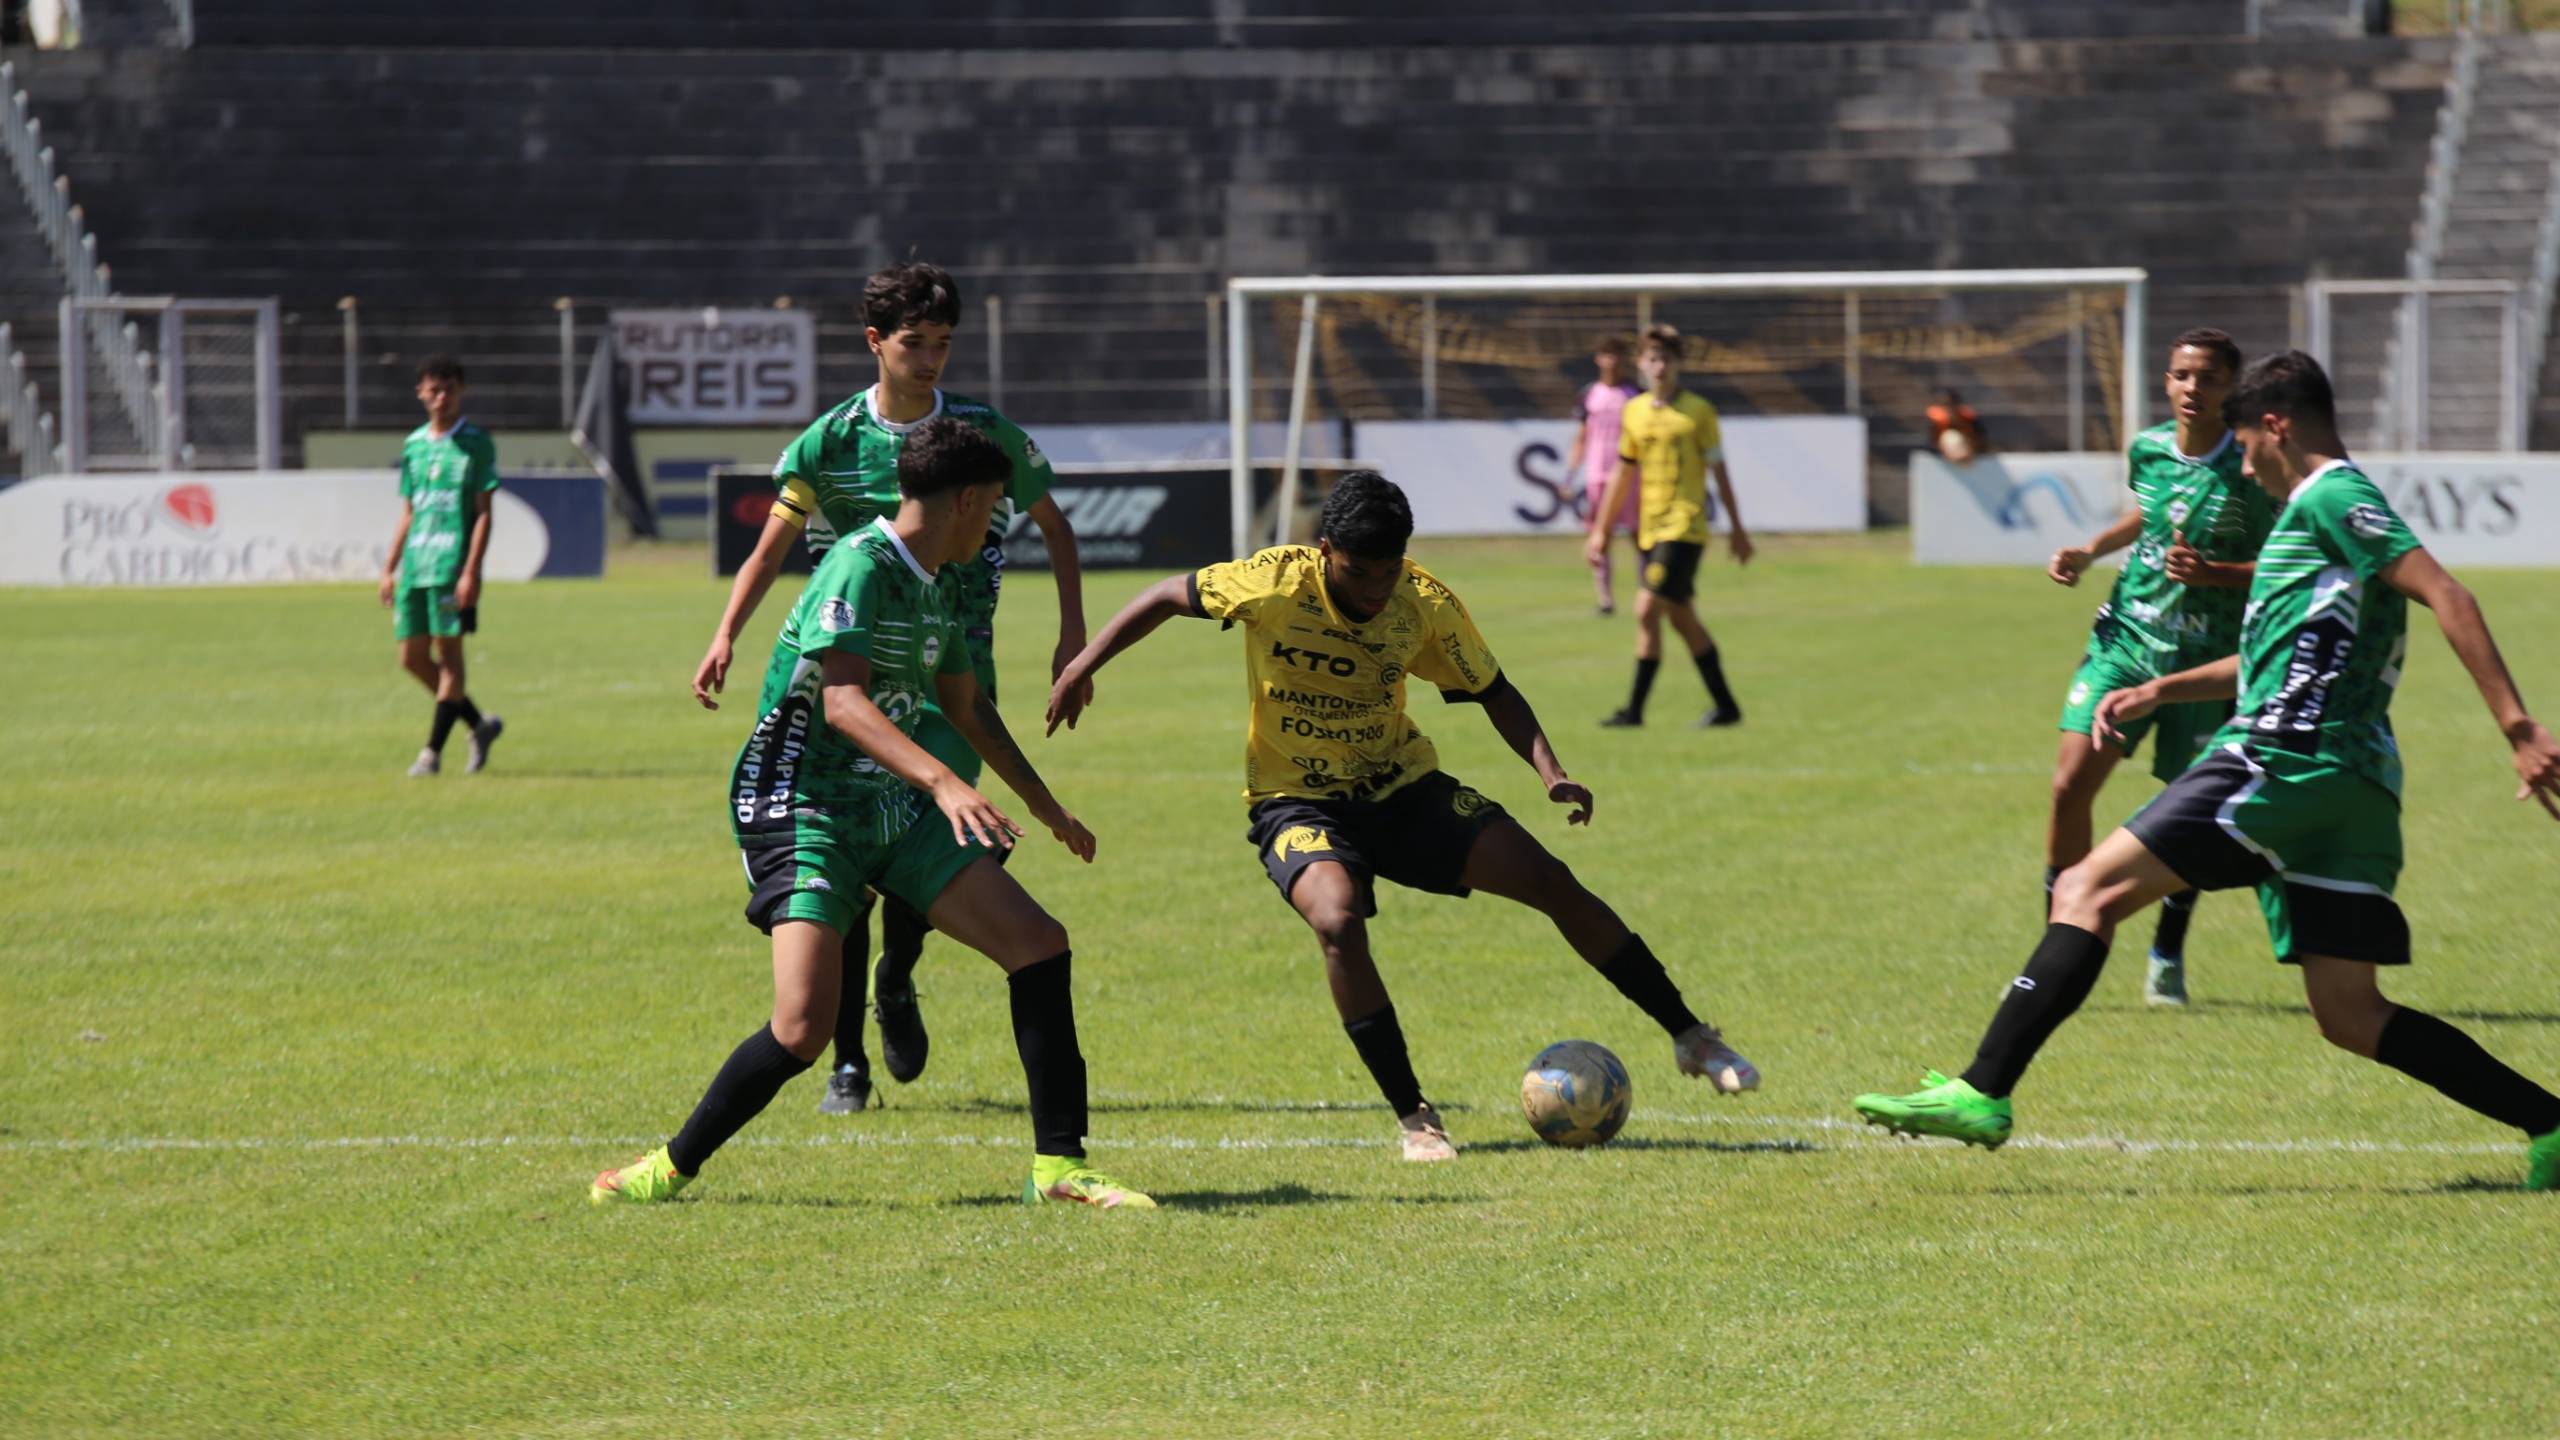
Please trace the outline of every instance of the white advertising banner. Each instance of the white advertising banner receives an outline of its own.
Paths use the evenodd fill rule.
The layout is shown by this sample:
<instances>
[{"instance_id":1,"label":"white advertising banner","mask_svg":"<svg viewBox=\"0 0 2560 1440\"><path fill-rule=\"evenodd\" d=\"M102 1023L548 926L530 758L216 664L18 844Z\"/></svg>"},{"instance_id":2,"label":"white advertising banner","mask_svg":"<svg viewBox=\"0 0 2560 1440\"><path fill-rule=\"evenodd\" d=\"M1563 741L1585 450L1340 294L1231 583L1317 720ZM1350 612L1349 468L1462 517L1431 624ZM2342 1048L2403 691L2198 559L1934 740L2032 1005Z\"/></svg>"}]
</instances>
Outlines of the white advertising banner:
<instances>
[{"instance_id":1,"label":"white advertising banner","mask_svg":"<svg viewBox=\"0 0 2560 1440\"><path fill-rule=\"evenodd\" d=\"M1403 487L1414 509L1417 534L1453 536L1564 533L1580 528L1580 482L1566 486L1567 455L1576 427L1571 421L1362 421L1354 427L1354 457ZM1867 528L1865 421L1856 417L1731 417L1722 421L1724 455L1747 527L1755 533L1859 531Z\"/></svg>"},{"instance_id":2,"label":"white advertising banner","mask_svg":"<svg viewBox=\"0 0 2560 1440\"><path fill-rule=\"evenodd\" d=\"M823 409L817 394L814 316L808 311L761 309L731 310L703 309L614 310L609 317L616 359L626 388L631 422L636 425L703 425L806 424Z\"/></svg>"},{"instance_id":3,"label":"white advertising banner","mask_svg":"<svg viewBox=\"0 0 2560 1440\"><path fill-rule=\"evenodd\" d=\"M371 581L379 577L402 508L395 475L379 470L81 476L30 480L0 491L0 584L59 586L169 586ZM492 535L483 570L487 579L530 579L542 568L548 547L547 528L522 499L501 490L493 496Z\"/></svg>"},{"instance_id":4,"label":"white advertising banner","mask_svg":"<svg viewBox=\"0 0 2560 1440\"><path fill-rule=\"evenodd\" d=\"M2056 548L2084 542L2127 507L2123 456L2104 454L1992 454L1958 467L1929 452L1914 452L1910 461L1913 559L1928 564L2043 565ZM2358 462L2436 558L2451 566L2560 567L2560 454L2359 455Z\"/></svg>"}]
</instances>

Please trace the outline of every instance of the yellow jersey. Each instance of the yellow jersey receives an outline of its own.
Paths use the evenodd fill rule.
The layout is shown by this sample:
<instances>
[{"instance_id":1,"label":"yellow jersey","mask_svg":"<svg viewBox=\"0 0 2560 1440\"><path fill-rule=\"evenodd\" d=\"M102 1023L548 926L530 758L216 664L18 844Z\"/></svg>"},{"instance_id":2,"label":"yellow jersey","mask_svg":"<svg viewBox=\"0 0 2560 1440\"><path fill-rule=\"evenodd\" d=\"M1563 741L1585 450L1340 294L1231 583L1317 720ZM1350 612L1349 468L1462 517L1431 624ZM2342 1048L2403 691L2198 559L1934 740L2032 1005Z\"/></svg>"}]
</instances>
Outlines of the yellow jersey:
<instances>
[{"instance_id":1,"label":"yellow jersey","mask_svg":"<svg viewBox=\"0 0 2560 1440\"><path fill-rule=\"evenodd\" d=\"M1451 695L1482 695L1499 678L1499 665L1456 595L1411 560L1383 609L1368 621L1354 622L1339 612L1326 590L1321 552L1312 546L1283 546L1203 568L1192 577L1191 596L1198 612L1244 630L1250 718L1245 795L1249 803L1282 796L1324 800L1376 801L1437 769L1436 749L1405 714L1406 678L1419 677Z\"/></svg>"},{"instance_id":2,"label":"yellow jersey","mask_svg":"<svg viewBox=\"0 0 2560 1440\"><path fill-rule=\"evenodd\" d=\"M1721 460L1720 425L1713 405L1685 389L1666 405L1647 393L1628 400L1621 411L1619 456L1641 466L1638 544L1641 549L1671 540L1703 544L1708 538L1705 480L1708 467Z\"/></svg>"}]
</instances>

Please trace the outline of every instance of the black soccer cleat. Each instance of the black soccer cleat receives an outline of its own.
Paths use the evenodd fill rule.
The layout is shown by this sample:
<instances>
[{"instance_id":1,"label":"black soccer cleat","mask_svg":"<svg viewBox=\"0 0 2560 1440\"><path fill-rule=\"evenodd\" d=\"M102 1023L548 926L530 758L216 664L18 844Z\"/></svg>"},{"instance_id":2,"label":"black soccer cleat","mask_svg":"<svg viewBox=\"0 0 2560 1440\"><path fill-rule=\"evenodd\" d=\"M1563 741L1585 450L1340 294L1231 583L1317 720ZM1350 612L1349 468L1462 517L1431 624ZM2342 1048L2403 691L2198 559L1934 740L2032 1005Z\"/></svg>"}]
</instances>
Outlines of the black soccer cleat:
<instances>
[{"instance_id":1,"label":"black soccer cleat","mask_svg":"<svg viewBox=\"0 0 2560 1440\"><path fill-rule=\"evenodd\" d=\"M832 1115L857 1113L870 1107L873 1087L867 1073L848 1066L841 1066L828 1076L826 1089L818 1105L819 1113Z\"/></svg>"},{"instance_id":2,"label":"black soccer cleat","mask_svg":"<svg viewBox=\"0 0 2560 1440\"><path fill-rule=\"evenodd\" d=\"M1731 709L1720 709L1712 710L1702 716L1698 723L1698 728L1724 728L1739 725L1744 719L1739 707Z\"/></svg>"},{"instance_id":3,"label":"black soccer cleat","mask_svg":"<svg viewBox=\"0 0 2560 1440\"><path fill-rule=\"evenodd\" d=\"M1603 728L1639 728L1643 723L1641 714L1631 709L1622 707L1604 718L1600 723Z\"/></svg>"},{"instance_id":4,"label":"black soccer cleat","mask_svg":"<svg viewBox=\"0 0 2560 1440\"><path fill-rule=\"evenodd\" d=\"M929 1053L929 1037L922 1019L911 973L903 977L891 977L885 958L874 970L874 1011L878 1024L883 1064L891 1078L903 1084L916 1080L925 1069Z\"/></svg>"}]
</instances>

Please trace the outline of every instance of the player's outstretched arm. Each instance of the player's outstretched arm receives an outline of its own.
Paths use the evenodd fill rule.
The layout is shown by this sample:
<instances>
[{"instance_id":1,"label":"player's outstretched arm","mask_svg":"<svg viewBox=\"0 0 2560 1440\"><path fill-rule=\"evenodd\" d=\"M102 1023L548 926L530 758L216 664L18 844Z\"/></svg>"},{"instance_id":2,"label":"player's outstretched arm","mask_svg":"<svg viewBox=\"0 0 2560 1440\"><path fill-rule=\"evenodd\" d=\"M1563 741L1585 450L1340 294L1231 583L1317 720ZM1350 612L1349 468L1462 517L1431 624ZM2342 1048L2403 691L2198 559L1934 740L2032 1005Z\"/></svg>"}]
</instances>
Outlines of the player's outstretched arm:
<instances>
[{"instance_id":1,"label":"player's outstretched arm","mask_svg":"<svg viewBox=\"0 0 2560 1440\"><path fill-rule=\"evenodd\" d=\"M1730 550L1738 564L1747 564L1755 552L1755 547L1747 532L1736 501L1726 465L1721 459L1711 462L1711 471L1718 491L1719 501L1728 520Z\"/></svg>"},{"instance_id":2,"label":"player's outstretched arm","mask_svg":"<svg viewBox=\"0 0 2560 1440\"><path fill-rule=\"evenodd\" d=\"M982 759L1020 796L1030 811L1069 850L1090 864L1094 856L1096 843L1093 834L1058 802L1011 735L996 707L970 673L940 675L937 679L938 706Z\"/></svg>"},{"instance_id":3,"label":"player's outstretched arm","mask_svg":"<svg viewBox=\"0 0 2560 1440\"><path fill-rule=\"evenodd\" d=\"M379 581L378 596L381 606L388 607L393 603L399 567L413 518L413 508L410 501L404 496L399 520L387 553L386 564Z\"/></svg>"},{"instance_id":4,"label":"player's outstretched arm","mask_svg":"<svg viewBox=\"0 0 2560 1440\"><path fill-rule=\"evenodd\" d=\"M2107 528L2092 538L2085 547L2065 547L2055 552L2049 561L2048 574L2057 584L2074 587L2082 574L2097 558L2125 548L2139 536L2142 522L2141 510L2137 506L2129 509Z\"/></svg>"},{"instance_id":5,"label":"player's outstretched arm","mask_svg":"<svg viewBox=\"0 0 2560 1440\"><path fill-rule=\"evenodd\" d=\"M2093 748L2101 748L2108 739L2127 744L2119 725L2147 716L2161 705L2227 699L2237 696L2240 659L2237 654L2135 686L2110 692L2101 699L2093 715L2090 735Z\"/></svg>"},{"instance_id":6,"label":"player's outstretched arm","mask_svg":"<svg viewBox=\"0 0 2560 1440\"><path fill-rule=\"evenodd\" d=\"M713 694L722 690L733 658L733 643L779 574L790 546L802 528L780 511L768 517L756 547L738 573L712 641L693 679L693 694L705 709L718 710Z\"/></svg>"},{"instance_id":7,"label":"player's outstretched arm","mask_svg":"<svg viewBox=\"0 0 2560 1440\"><path fill-rule=\"evenodd\" d=\"M1062 723L1072 730L1081 713L1090 678L1109 660L1138 642L1168 619L1178 616L1204 618L1191 597L1192 575L1187 573L1169 576L1136 595L1057 676L1047 704L1044 734L1053 734Z\"/></svg>"},{"instance_id":8,"label":"player's outstretched arm","mask_svg":"<svg viewBox=\"0 0 2560 1440\"><path fill-rule=\"evenodd\" d=\"M1486 689L1473 696L1450 694L1449 699L1482 704L1488 720L1508 745L1535 770L1551 801L1574 807L1567 824L1588 824L1595 803L1591 791L1567 776L1528 701L1506 677L1498 674Z\"/></svg>"},{"instance_id":9,"label":"player's outstretched arm","mask_svg":"<svg viewBox=\"0 0 2560 1440\"><path fill-rule=\"evenodd\" d=\"M1056 585L1059 604L1059 633L1052 660L1052 684L1087 643L1088 636L1081 584L1080 549L1071 523L1052 495L1044 495L1027 512L1039 531ZM1078 702L1079 709L1091 706L1094 685L1088 676Z\"/></svg>"},{"instance_id":10,"label":"player's outstretched arm","mask_svg":"<svg viewBox=\"0 0 2560 1440\"><path fill-rule=\"evenodd\" d=\"M2510 747L2521 784L2515 799L2534 798L2557 820L2560 813L2560 742L2528 713L2473 594L2422 548L2409 550L2377 573L2383 582L2433 611L2447 642L2468 671Z\"/></svg>"},{"instance_id":11,"label":"player's outstretched arm","mask_svg":"<svg viewBox=\"0 0 2560 1440\"><path fill-rule=\"evenodd\" d=\"M828 650L822 658L821 699L824 721L862 750L877 765L927 793L950 822L956 844L1008 848L1023 831L965 781L898 729L866 693L873 673L868 659L844 650Z\"/></svg>"},{"instance_id":12,"label":"player's outstretched arm","mask_svg":"<svg viewBox=\"0 0 2560 1440\"><path fill-rule=\"evenodd\" d=\"M469 499L474 515L466 556L456 582L455 603L459 608L468 609L476 605L480 593L483 564L493 525L494 503L491 491L473 491Z\"/></svg>"}]
</instances>

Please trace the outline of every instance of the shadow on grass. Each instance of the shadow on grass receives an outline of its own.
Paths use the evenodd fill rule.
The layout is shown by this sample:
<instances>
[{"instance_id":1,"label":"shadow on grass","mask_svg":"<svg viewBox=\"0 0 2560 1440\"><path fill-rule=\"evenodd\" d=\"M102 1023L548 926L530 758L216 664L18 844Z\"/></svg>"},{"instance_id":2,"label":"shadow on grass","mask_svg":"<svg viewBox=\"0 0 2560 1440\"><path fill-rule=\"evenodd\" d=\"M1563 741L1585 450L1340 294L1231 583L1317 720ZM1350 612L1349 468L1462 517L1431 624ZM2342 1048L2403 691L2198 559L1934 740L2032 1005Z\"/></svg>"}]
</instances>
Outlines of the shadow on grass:
<instances>
[{"instance_id":1,"label":"shadow on grass","mask_svg":"<svg viewBox=\"0 0 2560 1440\"><path fill-rule=\"evenodd\" d=\"M2173 1185L2000 1185L1975 1193L2008 1198L2066 1199L2114 1198L2138 1200L2181 1198L2251 1199L2265 1197L2337 1197L2348 1194L2418 1200L2481 1193L2519 1193L2521 1184L2513 1180L2493 1181L2480 1176L2425 1185L2310 1183L2291 1184Z\"/></svg>"},{"instance_id":2,"label":"shadow on grass","mask_svg":"<svg viewBox=\"0 0 2560 1440\"><path fill-rule=\"evenodd\" d=\"M701 779L704 770L698 765L637 766L590 768L511 767L491 770L473 778L474 784L503 783L509 780L546 780L601 781L676 779Z\"/></svg>"},{"instance_id":3,"label":"shadow on grass","mask_svg":"<svg viewBox=\"0 0 2560 1440\"><path fill-rule=\"evenodd\" d=\"M2193 1012L2311 1018L2309 1007L2304 1002L2206 998L2193 1001L2185 1010ZM2469 1008L2430 1009L2438 1018L2486 1023L2560 1024L2560 1013ZM2182 1012L2174 1007L2156 1007L2138 1003L2092 1004L2084 1008L2097 1013L2134 1014L2143 1013L2173 1016Z\"/></svg>"},{"instance_id":4,"label":"shadow on grass","mask_svg":"<svg viewBox=\"0 0 2560 1440\"><path fill-rule=\"evenodd\" d=\"M1153 1197L1163 1209L1208 1212L1237 1211L1278 1207L1326 1204L1413 1205L1484 1204L1490 1197L1480 1194L1441 1194L1410 1196L1355 1195L1312 1190L1296 1183L1280 1183L1253 1190L1155 1192ZM942 1203L951 1208L990 1208L1021 1203L1018 1198L975 1195L954 1198Z\"/></svg>"},{"instance_id":5,"label":"shadow on grass","mask_svg":"<svg viewBox=\"0 0 2560 1440\"><path fill-rule=\"evenodd\" d=\"M1169 1099L1099 1100L1089 1102L1088 1111L1099 1114L1318 1114L1384 1116L1387 1110L1382 1102L1271 1102L1212 1098L1199 1100ZM899 1099L893 1104L876 1101L878 1108L925 1113L1008 1115L1027 1114L1028 1106L1025 1100L990 1097L972 1097L916 1102ZM1474 1108L1464 1103L1434 1104L1446 1114L1469 1114Z\"/></svg>"},{"instance_id":6,"label":"shadow on grass","mask_svg":"<svg viewBox=\"0 0 2560 1440\"><path fill-rule=\"evenodd\" d=\"M1616 1139L1599 1148L1611 1151L1701 1152L1731 1154L1821 1154L1824 1147L1808 1142L1792 1140L1724 1141L1682 1137L1637 1137ZM1467 1152L1523 1152L1567 1149L1532 1139L1510 1138L1466 1143L1463 1148Z\"/></svg>"}]
</instances>

